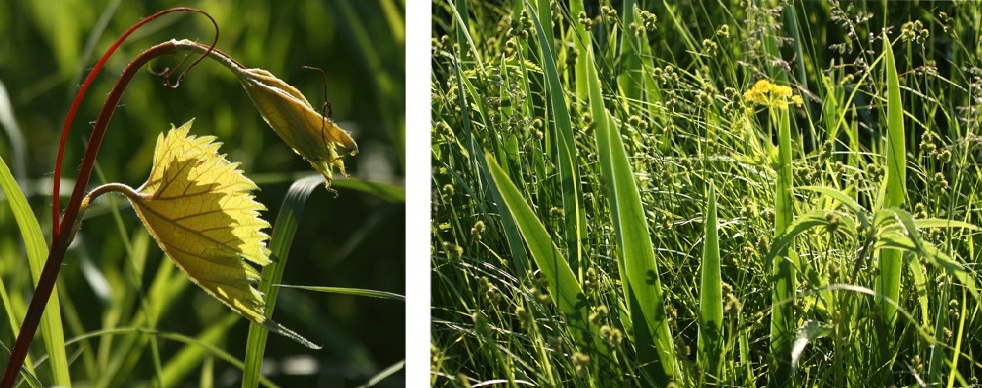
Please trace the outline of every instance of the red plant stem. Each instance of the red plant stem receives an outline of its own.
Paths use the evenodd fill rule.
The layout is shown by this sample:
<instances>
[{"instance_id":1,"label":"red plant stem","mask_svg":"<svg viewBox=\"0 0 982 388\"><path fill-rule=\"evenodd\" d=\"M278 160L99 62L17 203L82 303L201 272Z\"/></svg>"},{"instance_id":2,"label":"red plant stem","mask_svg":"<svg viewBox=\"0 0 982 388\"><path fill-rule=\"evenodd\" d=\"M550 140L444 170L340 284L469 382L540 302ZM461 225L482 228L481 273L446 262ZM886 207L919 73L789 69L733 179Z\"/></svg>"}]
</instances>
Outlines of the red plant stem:
<instances>
[{"instance_id":1,"label":"red plant stem","mask_svg":"<svg viewBox=\"0 0 982 388\"><path fill-rule=\"evenodd\" d=\"M215 26L216 30L215 40L206 52L180 75L178 81L171 87L176 87L189 69L209 55L218 39L218 25L211 16L204 12L193 8L177 8L159 12L142 20L128 30L124 34L107 52L89 74L72 104L63 129L55 173L53 199L54 224L53 229L52 245L38 281L36 288L0 382L0 388L10 388L15 384L38 327L43 312L54 288L67 248L73 238L86 188L90 179L96 158L110 121L128 83L146 63L158 57L171 54L181 50L173 41L159 44L145 51L128 64L107 97L90 136L72 195L62 221L58 218L59 208L60 172L67 135L70 124L84 92L96 74L112 53L134 29L166 13L177 11L200 12L207 16Z\"/></svg>"},{"instance_id":2,"label":"red plant stem","mask_svg":"<svg viewBox=\"0 0 982 388\"><path fill-rule=\"evenodd\" d=\"M160 11L139 21L124 32L103 55L90 71L79 88L66 116L61 135L54 174L52 198L52 241L57 240L61 231L60 218L60 182L65 146L70 128L77 110L83 99L85 93L104 65L116 50L127 38L133 32L143 25L167 13L182 11L202 13L210 19L216 28L215 43L218 39L217 24L212 17L205 12L194 8L181 7ZM78 186L76 183L76 195Z\"/></svg>"},{"instance_id":3,"label":"red plant stem","mask_svg":"<svg viewBox=\"0 0 982 388\"><path fill-rule=\"evenodd\" d=\"M140 68L152 59L179 51L172 42L165 42L148 49L129 63L109 94L103 106L87 145L73 194L66 209L60 232L53 242L20 331L10 355L10 359L4 372L0 388L13 387L34 336L42 314L53 289L68 246L73 236L72 230L77 220L81 203L85 195L84 191L91 176L95 160L111 119L127 85Z\"/></svg>"}]
</instances>

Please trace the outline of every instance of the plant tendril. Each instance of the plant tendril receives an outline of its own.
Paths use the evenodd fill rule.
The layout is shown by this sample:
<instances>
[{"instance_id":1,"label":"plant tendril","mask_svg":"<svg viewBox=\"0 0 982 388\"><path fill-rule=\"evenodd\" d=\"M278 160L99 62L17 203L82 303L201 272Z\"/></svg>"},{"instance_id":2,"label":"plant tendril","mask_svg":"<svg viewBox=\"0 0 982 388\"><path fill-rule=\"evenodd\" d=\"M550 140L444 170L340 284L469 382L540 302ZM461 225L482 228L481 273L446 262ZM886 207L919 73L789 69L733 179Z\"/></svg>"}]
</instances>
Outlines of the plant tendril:
<instances>
[{"instance_id":1,"label":"plant tendril","mask_svg":"<svg viewBox=\"0 0 982 388\"><path fill-rule=\"evenodd\" d=\"M321 137L326 147L329 143L326 137L326 128L325 128L327 120L333 119L333 110L330 102L327 96L327 87L328 81L326 73L323 69L309 66L303 66L304 69L313 70L320 72L323 78L324 85L323 98L324 102L321 109L321 116L326 118L322 119L321 130ZM325 110L327 111L327 115L325 115Z\"/></svg>"},{"instance_id":2,"label":"plant tendril","mask_svg":"<svg viewBox=\"0 0 982 388\"><path fill-rule=\"evenodd\" d=\"M110 57L129 36L140 27L167 13L182 11L200 13L209 18L215 29L215 37L210 47L209 52L214 48L219 37L219 27L213 17L202 10L186 7L178 7L157 12L139 21L128 29L116 40L91 69L80 86L66 116L63 126L56 161L52 193L52 240L57 240L61 233L60 182L65 149L70 128L79 107L87 90ZM187 70L178 78L178 85L186 74ZM193 63L188 70L200 61L207 53ZM88 183L84 181L83 185Z\"/></svg>"}]
</instances>

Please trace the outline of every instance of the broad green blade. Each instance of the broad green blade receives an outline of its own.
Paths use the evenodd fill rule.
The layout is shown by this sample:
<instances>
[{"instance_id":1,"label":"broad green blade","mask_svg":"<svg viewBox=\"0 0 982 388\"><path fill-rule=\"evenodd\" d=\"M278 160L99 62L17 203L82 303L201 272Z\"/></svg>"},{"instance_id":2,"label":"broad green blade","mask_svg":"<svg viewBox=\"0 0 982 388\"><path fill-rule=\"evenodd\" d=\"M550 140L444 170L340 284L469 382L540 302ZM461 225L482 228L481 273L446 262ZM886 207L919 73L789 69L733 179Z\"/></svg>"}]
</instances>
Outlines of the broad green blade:
<instances>
[{"instance_id":1,"label":"broad green blade","mask_svg":"<svg viewBox=\"0 0 982 388\"><path fill-rule=\"evenodd\" d=\"M715 189L711 182L704 217L704 231L703 238L704 242L701 269L699 330L697 359L701 369L709 375L719 378L721 370L721 361L723 354L723 311L721 270ZM716 381L706 381L711 384Z\"/></svg>"},{"instance_id":2,"label":"broad green blade","mask_svg":"<svg viewBox=\"0 0 982 388\"><path fill-rule=\"evenodd\" d=\"M489 171L501 195L507 209L514 219L528 246L530 254L544 277L548 282L548 289L564 318L574 338L573 342L578 348L595 352L606 352L605 348L600 345L598 337L584 334L590 331L590 326L588 321L589 307L586 303L586 297L568 263L551 239L550 235L520 192L504 171L492 157L487 156Z\"/></svg>"},{"instance_id":3,"label":"broad green blade","mask_svg":"<svg viewBox=\"0 0 982 388\"><path fill-rule=\"evenodd\" d=\"M269 246L272 263L264 267L258 290L266 296L265 317L271 317L274 310L279 290L274 285L280 282L283 276L293 238L299 225L307 199L314 189L324 183L324 178L320 176L311 176L296 181L289 188L279 213L275 222ZM257 387L260 381L260 372L268 334L267 330L255 322L250 322L250 326L246 346L245 366L242 387Z\"/></svg>"},{"instance_id":4,"label":"broad green blade","mask_svg":"<svg viewBox=\"0 0 982 388\"><path fill-rule=\"evenodd\" d=\"M658 267L655 261L654 249L648 230L640 195L620 133L612 124L611 119L605 107L599 78L592 53L587 53L588 61L587 74L591 111L595 123L599 158L612 214L622 285L629 308L633 338L638 354L638 361L658 386L666 385L678 375L673 339L664 308L664 302Z\"/></svg>"},{"instance_id":5,"label":"broad green blade","mask_svg":"<svg viewBox=\"0 0 982 388\"><path fill-rule=\"evenodd\" d=\"M794 311L794 303L788 303L795 297L796 281L796 270L793 262L795 255L783 250L772 260L772 306L770 331L771 367L768 384L782 386L792 383L791 352L796 330ZM772 109L771 119L778 122L778 157L777 180L775 184L775 238L784 235L793 219L793 204L792 189L793 185L790 113L787 108Z\"/></svg>"},{"instance_id":6,"label":"broad green blade","mask_svg":"<svg viewBox=\"0 0 982 388\"><path fill-rule=\"evenodd\" d=\"M878 203L877 209L898 208L905 204L906 192L906 163L905 132L903 119L904 111L901 99L899 81L893 52L889 38L884 33L883 40L884 57L887 85L887 130L885 154L886 165L885 186L881 192L881 199ZM877 276L876 292L894 301L900 300L901 278L903 262L902 253L894 249L879 250L879 272ZM880 348L884 350L883 361L890 360L891 364L896 355L893 349L895 338L890 328L894 327L897 315L896 308L892 305L881 303L881 316L888 328L884 339L888 345Z\"/></svg>"},{"instance_id":7,"label":"broad green blade","mask_svg":"<svg viewBox=\"0 0 982 388\"><path fill-rule=\"evenodd\" d=\"M818 192L838 201L847 207L849 211L855 215L860 221L861 225L865 228L869 228L869 222L866 209L865 209L853 198L839 190L830 187L818 186L803 186L794 189L799 190L806 190Z\"/></svg>"}]
</instances>

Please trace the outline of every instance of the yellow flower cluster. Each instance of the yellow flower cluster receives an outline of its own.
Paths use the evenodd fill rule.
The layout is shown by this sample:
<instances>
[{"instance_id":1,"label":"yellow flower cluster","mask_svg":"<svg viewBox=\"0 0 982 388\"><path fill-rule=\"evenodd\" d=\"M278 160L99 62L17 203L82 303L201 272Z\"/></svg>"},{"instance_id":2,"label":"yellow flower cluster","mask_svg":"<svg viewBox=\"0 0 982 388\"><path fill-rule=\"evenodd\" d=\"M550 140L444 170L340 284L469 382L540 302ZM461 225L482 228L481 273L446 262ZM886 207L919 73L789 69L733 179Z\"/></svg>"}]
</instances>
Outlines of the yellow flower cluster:
<instances>
[{"instance_id":1,"label":"yellow flower cluster","mask_svg":"<svg viewBox=\"0 0 982 388\"><path fill-rule=\"evenodd\" d=\"M774 84L765 79L757 81L754 86L744 93L744 100L750 103L761 105L772 108L784 108L791 103L798 107L803 106L803 101L800 95L793 94L792 88L788 86L782 86Z\"/></svg>"}]
</instances>

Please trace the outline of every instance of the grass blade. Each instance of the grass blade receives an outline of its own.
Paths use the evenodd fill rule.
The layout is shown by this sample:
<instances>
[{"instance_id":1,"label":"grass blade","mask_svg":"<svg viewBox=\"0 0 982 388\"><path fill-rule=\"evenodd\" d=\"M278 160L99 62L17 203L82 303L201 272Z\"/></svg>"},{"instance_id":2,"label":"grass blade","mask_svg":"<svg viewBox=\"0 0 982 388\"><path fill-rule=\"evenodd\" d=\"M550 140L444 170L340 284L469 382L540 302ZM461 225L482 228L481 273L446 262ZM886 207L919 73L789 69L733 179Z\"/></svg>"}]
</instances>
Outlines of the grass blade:
<instances>
[{"instance_id":1,"label":"grass blade","mask_svg":"<svg viewBox=\"0 0 982 388\"><path fill-rule=\"evenodd\" d=\"M277 285L280 287L302 289L310 291L341 294L369 297L399 301L404 301L406 300L405 296L389 292L375 290L354 288L333 287L311 286L289 285Z\"/></svg>"},{"instance_id":2,"label":"grass blade","mask_svg":"<svg viewBox=\"0 0 982 388\"><path fill-rule=\"evenodd\" d=\"M547 95L551 117L551 123L558 139L558 151L555 155L554 163L556 164L561 187L565 226L567 254L571 268L575 271L580 268L581 248L580 242L581 232L585 229L584 210L579 172L577 162L576 146L573 133L574 131L565 97L566 89L561 82L551 44L553 40L551 22L547 34L534 9L527 7L534 23L541 50L542 67L547 79ZM540 6L547 11L549 3L540 1ZM543 13L546 21L551 21L551 16L547 13Z\"/></svg>"},{"instance_id":3,"label":"grass blade","mask_svg":"<svg viewBox=\"0 0 982 388\"><path fill-rule=\"evenodd\" d=\"M504 171L492 157L487 156L489 172L509 212L514 219L521 234L527 243L531 256L548 282L548 289L574 336L574 344L581 349L592 349L601 350L595 337L589 338L583 333L589 329L588 317L589 309L585 296L568 263L550 237L547 231L523 196Z\"/></svg>"},{"instance_id":4,"label":"grass blade","mask_svg":"<svg viewBox=\"0 0 982 388\"><path fill-rule=\"evenodd\" d=\"M769 385L785 386L791 383L792 375L791 354L795 333L794 303L787 303L795 297L796 282L795 267L792 261L793 255L788 254L787 250L782 250L772 262L772 308L770 334L770 343L772 366L769 377ZM775 187L775 237L779 238L785 234L793 219L791 135L790 115L787 108L778 108L776 114L770 116L778 122L778 172Z\"/></svg>"},{"instance_id":5,"label":"grass blade","mask_svg":"<svg viewBox=\"0 0 982 388\"><path fill-rule=\"evenodd\" d=\"M37 282L40 276L43 265L48 255L48 250L38 222L28 203L5 162L0 157L0 186L9 202L19 228L27 254L33 281ZM57 286L55 286L42 316L40 324L41 336L51 364L53 385L64 386L70 386L71 382L68 367ZM19 315L24 316L22 311Z\"/></svg>"},{"instance_id":6,"label":"grass blade","mask_svg":"<svg viewBox=\"0 0 982 388\"><path fill-rule=\"evenodd\" d=\"M620 67L617 81L622 102L626 106L632 101L641 101L642 83L641 76L642 72L641 61L638 50L643 45L641 39L642 35L628 32L626 28L624 33L620 34ZM622 26L626 27L634 24L636 19L637 5L634 0L623 1L623 6L620 13ZM645 46L648 41L644 41Z\"/></svg>"},{"instance_id":7,"label":"grass blade","mask_svg":"<svg viewBox=\"0 0 982 388\"><path fill-rule=\"evenodd\" d=\"M904 111L901 100L899 83L894 56L889 38L884 33L883 42L887 84L887 130L885 154L886 165L885 186L880 192L881 197L878 203L880 209L899 208L904 204L906 196L906 163L905 134L903 118ZM876 290L878 294L877 302L881 308L881 316L886 324L886 331L882 334L881 351L881 362L891 366L896 356L894 349L895 337L892 329L895 325L897 315L896 306L882 303L882 297L895 301L900 300L901 276L903 263L902 252L895 249L882 249L879 253L879 272L876 279Z\"/></svg>"},{"instance_id":8,"label":"grass blade","mask_svg":"<svg viewBox=\"0 0 982 388\"><path fill-rule=\"evenodd\" d=\"M585 74L587 65L586 58L586 52L592 51L593 47L592 41L592 37L583 24L575 21L572 25L575 31L575 40L574 48L577 55L575 63L575 74ZM575 77L575 90L577 100L586 101L588 93L586 81L584 77ZM583 0L570 0L569 5L571 15L579 16L581 12L585 12L584 4Z\"/></svg>"},{"instance_id":9,"label":"grass blade","mask_svg":"<svg viewBox=\"0 0 982 388\"><path fill-rule=\"evenodd\" d=\"M405 369L405 360L402 360L388 367L369 380L368 383L360 387L371 387L376 385L387 378L400 371Z\"/></svg>"},{"instance_id":10,"label":"grass blade","mask_svg":"<svg viewBox=\"0 0 982 388\"><path fill-rule=\"evenodd\" d=\"M707 205L704 215L704 241L700 291L700 305L698 351L697 359L701 369L707 373L711 378L720 379L721 361L723 354L723 337L722 333L723 323L722 281L721 276L719 243L715 187L710 183Z\"/></svg>"},{"instance_id":11,"label":"grass blade","mask_svg":"<svg viewBox=\"0 0 982 388\"><path fill-rule=\"evenodd\" d=\"M281 281L293 239L300 222L307 199L314 189L324 183L323 177L318 175L299 179L292 184L287 193L280 211L275 222L269 246L272 263L264 267L259 289L266 297L265 317L272 317L278 294L278 288L273 286ZM245 364L242 387L258 387L261 369L268 331L260 325L250 322L246 347Z\"/></svg>"},{"instance_id":12,"label":"grass blade","mask_svg":"<svg viewBox=\"0 0 982 388\"><path fill-rule=\"evenodd\" d=\"M187 344L169 359L158 377L162 382L162 386L167 387L175 386L198 368L206 357L220 353L225 353L219 345L228 335L232 326L241 319L239 314L229 313L206 327L193 339L187 336L179 335L186 339ZM159 338L169 338L165 333L157 333Z\"/></svg>"},{"instance_id":13,"label":"grass blade","mask_svg":"<svg viewBox=\"0 0 982 388\"><path fill-rule=\"evenodd\" d=\"M663 386L676 377L678 368L674 351L673 339L666 315L659 272L655 259L653 246L648 230L640 195L621 136L611 124L611 120L605 107L593 54L588 52L587 73L583 75L588 79L591 111L596 127L598 154L610 205L615 234L624 297L628 302L632 330L640 364L657 385Z\"/></svg>"}]
</instances>

